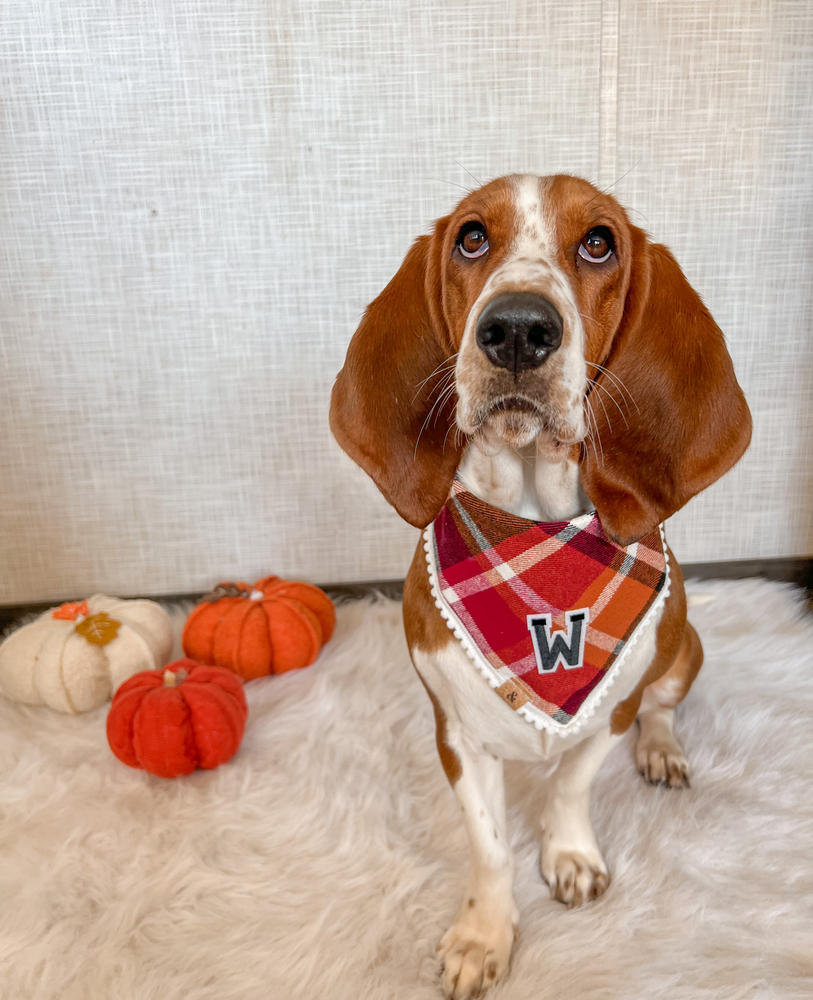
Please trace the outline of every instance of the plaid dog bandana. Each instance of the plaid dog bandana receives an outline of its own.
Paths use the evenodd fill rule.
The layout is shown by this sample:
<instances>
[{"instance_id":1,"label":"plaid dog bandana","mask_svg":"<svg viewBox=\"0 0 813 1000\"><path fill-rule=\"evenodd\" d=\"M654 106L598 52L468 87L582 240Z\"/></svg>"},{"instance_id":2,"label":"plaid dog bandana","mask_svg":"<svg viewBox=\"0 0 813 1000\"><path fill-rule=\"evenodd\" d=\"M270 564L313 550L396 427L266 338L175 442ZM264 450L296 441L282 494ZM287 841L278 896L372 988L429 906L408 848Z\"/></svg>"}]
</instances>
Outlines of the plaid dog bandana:
<instances>
[{"instance_id":1,"label":"plaid dog bandana","mask_svg":"<svg viewBox=\"0 0 813 1000\"><path fill-rule=\"evenodd\" d=\"M456 480L447 504L423 535L434 602L475 666L506 703L537 728L567 735L575 731L591 716L619 674L626 655L643 627L662 605L669 591L669 568L662 525L625 549L606 537L596 512L563 522L545 523L518 517L487 504L470 493Z\"/></svg>"}]
</instances>

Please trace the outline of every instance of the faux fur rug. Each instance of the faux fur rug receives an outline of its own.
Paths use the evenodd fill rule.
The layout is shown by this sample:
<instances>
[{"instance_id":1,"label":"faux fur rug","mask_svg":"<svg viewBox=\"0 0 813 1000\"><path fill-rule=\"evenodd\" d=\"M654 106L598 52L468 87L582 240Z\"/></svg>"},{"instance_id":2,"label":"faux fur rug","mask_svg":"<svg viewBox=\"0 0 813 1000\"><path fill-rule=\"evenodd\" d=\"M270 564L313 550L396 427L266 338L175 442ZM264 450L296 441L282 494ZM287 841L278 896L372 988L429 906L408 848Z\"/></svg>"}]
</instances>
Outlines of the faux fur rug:
<instances>
[{"instance_id":1,"label":"faux fur rug","mask_svg":"<svg viewBox=\"0 0 813 1000\"><path fill-rule=\"evenodd\" d=\"M77 718L0 703L0 995L6 1000L176 1000L439 1000L435 944L452 920L462 893L469 852L456 804L436 758L430 705L408 662L397 603L381 599L341 607L337 633L315 666L298 673L248 684L249 722L241 750L229 765L174 781L157 779L119 764L105 745L105 708ZM691 616L706 646L706 665L678 717L677 730L687 749L693 784L686 792L649 788L634 770L631 738L609 757L595 784L593 819L614 879L605 898L572 912L552 901L538 874L536 832L543 768L514 764L507 766L509 823L518 864L516 893L522 927L509 977L489 995L495 1000L733 999L813 996L813 626L798 592L786 586L753 581L697 584Z\"/></svg>"}]
</instances>

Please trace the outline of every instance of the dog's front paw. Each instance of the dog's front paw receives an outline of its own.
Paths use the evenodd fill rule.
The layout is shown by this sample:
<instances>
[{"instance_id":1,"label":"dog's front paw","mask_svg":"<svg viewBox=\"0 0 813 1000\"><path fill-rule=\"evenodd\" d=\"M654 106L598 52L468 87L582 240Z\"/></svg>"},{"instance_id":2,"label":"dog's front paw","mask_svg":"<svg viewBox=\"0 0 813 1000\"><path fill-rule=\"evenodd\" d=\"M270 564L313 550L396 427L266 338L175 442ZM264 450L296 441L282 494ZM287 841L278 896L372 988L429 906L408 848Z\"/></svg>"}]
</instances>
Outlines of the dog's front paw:
<instances>
[{"instance_id":1,"label":"dog's front paw","mask_svg":"<svg viewBox=\"0 0 813 1000\"><path fill-rule=\"evenodd\" d=\"M679 788L690 787L687 762L682 753L677 754L664 752L658 749L647 751L639 751L636 755L636 762L639 771L648 783L656 785L664 785L670 788Z\"/></svg>"},{"instance_id":2,"label":"dog's front paw","mask_svg":"<svg viewBox=\"0 0 813 1000\"><path fill-rule=\"evenodd\" d=\"M437 950L443 962L442 983L447 996L452 1000L464 1000L477 996L500 980L507 970L517 930L517 915L512 903L510 913L500 914L499 909L486 906L471 898L465 901L456 920L443 937Z\"/></svg>"},{"instance_id":3,"label":"dog's front paw","mask_svg":"<svg viewBox=\"0 0 813 1000\"><path fill-rule=\"evenodd\" d=\"M688 765L683 749L672 730L673 720L673 710L655 709L640 713L639 720L640 730L636 744L635 755L637 768L647 782L657 785L665 785L671 788L689 787Z\"/></svg>"},{"instance_id":4,"label":"dog's front paw","mask_svg":"<svg viewBox=\"0 0 813 1000\"><path fill-rule=\"evenodd\" d=\"M598 898L605 892L609 885L610 877L602 857L598 852L588 851L584 852L563 850L557 850L551 845L543 846L540 858L540 870L550 888L552 898L561 901L569 907L574 907Z\"/></svg>"},{"instance_id":5,"label":"dog's front paw","mask_svg":"<svg viewBox=\"0 0 813 1000\"><path fill-rule=\"evenodd\" d=\"M671 733L659 733L646 737L642 731L636 746L636 767L648 783L675 788L689 787L688 765L682 748Z\"/></svg>"}]
</instances>

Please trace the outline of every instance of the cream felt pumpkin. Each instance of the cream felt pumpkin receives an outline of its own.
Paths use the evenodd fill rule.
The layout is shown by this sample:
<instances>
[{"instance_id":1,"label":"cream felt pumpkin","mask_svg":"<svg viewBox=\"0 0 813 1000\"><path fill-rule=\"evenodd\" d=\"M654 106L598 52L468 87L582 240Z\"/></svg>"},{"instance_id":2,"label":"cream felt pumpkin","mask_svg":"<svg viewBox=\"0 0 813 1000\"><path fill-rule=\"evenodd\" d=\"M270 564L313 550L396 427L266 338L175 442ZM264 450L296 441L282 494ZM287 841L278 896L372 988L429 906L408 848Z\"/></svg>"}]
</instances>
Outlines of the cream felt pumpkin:
<instances>
[{"instance_id":1,"label":"cream felt pumpkin","mask_svg":"<svg viewBox=\"0 0 813 1000\"><path fill-rule=\"evenodd\" d=\"M170 617L158 604L147 600L127 600L96 594L81 602L66 604L48 611L32 622L11 633L0 646L0 693L12 700L34 705L44 705L67 714L84 712L103 704L122 683L137 672L162 667L169 658L173 639Z\"/></svg>"}]
</instances>

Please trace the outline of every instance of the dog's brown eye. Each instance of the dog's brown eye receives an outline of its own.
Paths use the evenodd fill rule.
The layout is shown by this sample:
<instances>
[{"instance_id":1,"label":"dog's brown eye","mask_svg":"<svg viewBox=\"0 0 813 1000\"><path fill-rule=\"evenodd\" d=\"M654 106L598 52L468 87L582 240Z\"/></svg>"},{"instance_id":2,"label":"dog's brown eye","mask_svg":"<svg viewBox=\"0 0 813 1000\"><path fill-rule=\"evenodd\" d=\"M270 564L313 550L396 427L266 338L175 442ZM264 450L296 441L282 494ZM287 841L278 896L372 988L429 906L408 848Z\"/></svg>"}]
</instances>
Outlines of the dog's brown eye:
<instances>
[{"instance_id":1,"label":"dog's brown eye","mask_svg":"<svg viewBox=\"0 0 813 1000\"><path fill-rule=\"evenodd\" d=\"M456 246L464 257L471 259L479 257L485 254L489 247L486 229L480 222L469 222L462 227L457 237Z\"/></svg>"},{"instance_id":2,"label":"dog's brown eye","mask_svg":"<svg viewBox=\"0 0 813 1000\"><path fill-rule=\"evenodd\" d=\"M582 239L578 251L579 256L592 263L601 263L609 259L614 250L614 242L612 234L607 227L599 226L589 231Z\"/></svg>"}]
</instances>

